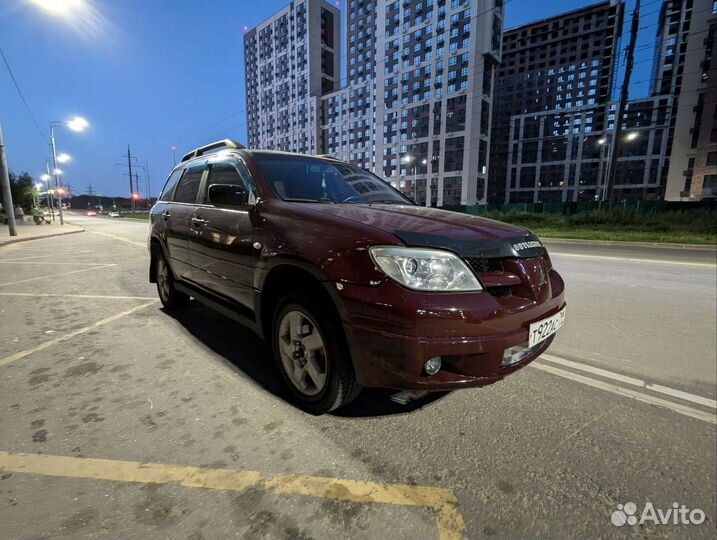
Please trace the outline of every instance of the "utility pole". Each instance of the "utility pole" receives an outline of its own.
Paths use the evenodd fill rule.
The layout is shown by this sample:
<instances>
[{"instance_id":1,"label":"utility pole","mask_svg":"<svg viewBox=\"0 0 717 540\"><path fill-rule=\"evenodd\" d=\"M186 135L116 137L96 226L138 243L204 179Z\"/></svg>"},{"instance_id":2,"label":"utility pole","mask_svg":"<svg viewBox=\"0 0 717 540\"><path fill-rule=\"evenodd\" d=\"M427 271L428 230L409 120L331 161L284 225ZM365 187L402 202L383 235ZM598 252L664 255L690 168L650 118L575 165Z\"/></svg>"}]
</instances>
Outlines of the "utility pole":
<instances>
[{"instance_id":1,"label":"utility pole","mask_svg":"<svg viewBox=\"0 0 717 540\"><path fill-rule=\"evenodd\" d=\"M132 157L130 151L130 145L128 144L127 156L128 170L129 174L130 192L131 212L134 213L135 211L135 206L134 197L132 168L131 159Z\"/></svg>"},{"instance_id":2,"label":"utility pole","mask_svg":"<svg viewBox=\"0 0 717 540\"><path fill-rule=\"evenodd\" d=\"M625 75L621 89L616 115L607 176L603 200L612 201L613 194L613 190L616 174L619 151L619 146L622 130L622 122L626 104L629 94L629 87L633 66L633 57L639 25L639 20L640 0L636 0L635 7L632 15L630 39L628 45L626 53L626 64Z\"/></svg>"},{"instance_id":3,"label":"utility pole","mask_svg":"<svg viewBox=\"0 0 717 540\"><path fill-rule=\"evenodd\" d=\"M139 197L140 190L139 185L139 181L138 174L135 169L135 190L133 193L133 203L136 207L135 197L135 193L138 199Z\"/></svg>"},{"instance_id":4,"label":"utility pole","mask_svg":"<svg viewBox=\"0 0 717 540\"><path fill-rule=\"evenodd\" d=\"M148 162L145 158L145 170L144 168L145 176L145 183L146 183L145 187L146 193L146 204L148 210L150 207L150 200L151 196L150 185L150 180L149 173Z\"/></svg>"},{"instance_id":5,"label":"utility pole","mask_svg":"<svg viewBox=\"0 0 717 540\"><path fill-rule=\"evenodd\" d=\"M17 233L15 224L14 207L12 199L4 142L2 132L2 127L0 124L0 182L2 189L3 206L5 210L10 236L17 236Z\"/></svg>"}]
</instances>

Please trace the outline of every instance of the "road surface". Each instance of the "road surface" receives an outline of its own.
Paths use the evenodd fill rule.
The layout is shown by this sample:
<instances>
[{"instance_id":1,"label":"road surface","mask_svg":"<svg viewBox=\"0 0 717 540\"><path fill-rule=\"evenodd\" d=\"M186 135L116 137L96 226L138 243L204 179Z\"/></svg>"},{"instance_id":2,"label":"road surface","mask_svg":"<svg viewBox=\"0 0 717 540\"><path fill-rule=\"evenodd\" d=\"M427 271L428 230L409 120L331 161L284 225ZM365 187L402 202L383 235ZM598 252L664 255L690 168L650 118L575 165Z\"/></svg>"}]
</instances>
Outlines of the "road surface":
<instances>
[{"instance_id":1,"label":"road surface","mask_svg":"<svg viewBox=\"0 0 717 540\"><path fill-rule=\"evenodd\" d=\"M715 363L716 293L714 252L651 248L550 244L552 259L567 281L568 321L546 356L509 379L490 387L438 395L402 407L389 400L390 392L366 390L356 402L335 414L313 418L289 404L263 344L245 329L196 303L178 317L162 312L147 278L146 222L126 220L67 216L87 229L84 233L0 247L0 520L3 538L449 538L715 538ZM674 503L705 512L704 524L612 525L611 516L630 501L641 512L648 502L666 512Z\"/></svg>"}]
</instances>

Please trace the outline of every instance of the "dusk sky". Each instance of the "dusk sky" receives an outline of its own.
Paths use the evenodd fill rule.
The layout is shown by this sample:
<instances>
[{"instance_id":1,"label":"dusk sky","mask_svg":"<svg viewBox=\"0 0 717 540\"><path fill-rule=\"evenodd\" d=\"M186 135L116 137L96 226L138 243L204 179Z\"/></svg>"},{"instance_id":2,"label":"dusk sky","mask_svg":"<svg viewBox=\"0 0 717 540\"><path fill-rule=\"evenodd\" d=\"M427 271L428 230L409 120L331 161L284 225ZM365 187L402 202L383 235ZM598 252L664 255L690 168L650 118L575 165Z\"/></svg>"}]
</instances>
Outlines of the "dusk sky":
<instances>
[{"instance_id":1,"label":"dusk sky","mask_svg":"<svg viewBox=\"0 0 717 540\"><path fill-rule=\"evenodd\" d=\"M73 161L62 168L75 194L85 193L89 184L104 195L127 195L126 154L128 142L141 165L148 161L152 195L156 195L172 165L171 145L177 146L177 157L198 145L226 137L246 141L242 35L244 26L253 27L289 2L285 0L199 2L160 0L89 1L93 11L81 20L67 20L45 13L30 0L3 0L0 9L0 44L42 132L35 127L16 90L4 64L0 63L0 115L11 172L27 171L37 178L43 173L48 152L49 122L83 115L92 124L89 130L79 134L63 129L57 131L57 150L72 155ZM631 97L640 97L647 94L660 0L648 0L644 4L637 50ZM594 3L581 0L509 0L506 4L506 28L515 26Z\"/></svg>"}]
</instances>

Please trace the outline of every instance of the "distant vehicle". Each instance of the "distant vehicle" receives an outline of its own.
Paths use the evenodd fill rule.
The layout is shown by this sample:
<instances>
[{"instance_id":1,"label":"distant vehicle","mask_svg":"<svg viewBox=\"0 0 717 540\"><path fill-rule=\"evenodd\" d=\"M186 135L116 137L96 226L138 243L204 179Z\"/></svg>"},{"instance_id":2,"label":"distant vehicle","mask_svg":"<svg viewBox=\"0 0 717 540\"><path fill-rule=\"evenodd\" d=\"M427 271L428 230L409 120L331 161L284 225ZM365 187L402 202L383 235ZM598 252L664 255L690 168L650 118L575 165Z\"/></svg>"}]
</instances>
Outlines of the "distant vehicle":
<instances>
[{"instance_id":1,"label":"distant vehicle","mask_svg":"<svg viewBox=\"0 0 717 540\"><path fill-rule=\"evenodd\" d=\"M87 216L97 216L97 212L94 210L90 210L87 212Z\"/></svg>"},{"instance_id":2,"label":"distant vehicle","mask_svg":"<svg viewBox=\"0 0 717 540\"><path fill-rule=\"evenodd\" d=\"M110 217L120 217L121 215L119 211L112 211L107 215Z\"/></svg>"},{"instance_id":3,"label":"distant vehicle","mask_svg":"<svg viewBox=\"0 0 717 540\"><path fill-rule=\"evenodd\" d=\"M492 384L530 363L547 349L565 320L564 284L541 241L527 229L488 219L417 205L372 173L333 158L248 149L227 139L193 150L173 169L150 215L150 281L156 283L160 300L167 310L183 308L192 297L243 323L270 342L278 369L297 402L310 413L325 413L350 402L363 386L423 391L448 390Z\"/></svg>"}]
</instances>

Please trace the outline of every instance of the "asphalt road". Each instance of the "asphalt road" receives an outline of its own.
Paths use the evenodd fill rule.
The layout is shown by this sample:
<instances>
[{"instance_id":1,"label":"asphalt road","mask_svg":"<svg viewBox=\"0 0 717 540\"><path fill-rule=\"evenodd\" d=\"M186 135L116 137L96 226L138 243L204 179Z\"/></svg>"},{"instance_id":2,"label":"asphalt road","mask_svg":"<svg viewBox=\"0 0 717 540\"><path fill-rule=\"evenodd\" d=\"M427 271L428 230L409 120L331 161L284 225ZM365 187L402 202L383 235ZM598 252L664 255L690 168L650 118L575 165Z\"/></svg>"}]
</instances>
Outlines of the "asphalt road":
<instances>
[{"instance_id":1,"label":"asphalt road","mask_svg":"<svg viewBox=\"0 0 717 540\"><path fill-rule=\"evenodd\" d=\"M366 391L358 401L336 414L313 418L289 404L264 347L249 331L195 303L178 317L163 312L147 279L146 222L69 216L88 230L84 233L0 247L0 537L5 538L436 538L715 538L715 479L716 292L714 252L642 247L625 248L549 243L553 260L568 284L568 318L548 355L507 380L490 387L438 395L402 407L390 401L388 391ZM648 502L665 512L675 503L706 513L704 524L612 525L610 516L628 501L637 504L638 516Z\"/></svg>"}]
</instances>

